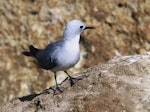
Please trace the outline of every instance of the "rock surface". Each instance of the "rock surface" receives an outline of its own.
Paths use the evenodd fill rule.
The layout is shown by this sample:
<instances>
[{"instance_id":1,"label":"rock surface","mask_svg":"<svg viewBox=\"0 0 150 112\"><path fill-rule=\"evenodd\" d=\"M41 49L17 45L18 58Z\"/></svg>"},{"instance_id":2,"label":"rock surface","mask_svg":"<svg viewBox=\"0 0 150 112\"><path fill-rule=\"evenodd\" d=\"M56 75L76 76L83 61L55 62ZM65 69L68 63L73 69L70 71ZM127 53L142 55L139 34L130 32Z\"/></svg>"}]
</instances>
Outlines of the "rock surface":
<instances>
[{"instance_id":1,"label":"rock surface","mask_svg":"<svg viewBox=\"0 0 150 112\"><path fill-rule=\"evenodd\" d=\"M21 54L22 51L27 50L29 45L32 44L39 48L44 48L46 45L59 39L62 37L63 29L67 22L73 19L78 19L83 21L87 25L91 25L96 27L96 29L92 31L87 31L82 34L81 47L81 59L75 68L71 69L69 73L74 74L80 71L84 68L90 67L96 64L104 63L110 59L115 56L124 55L138 54L143 53L150 49L150 44L149 46L150 38L150 6L150 0L88 0L84 1L76 0L35 0L0 0L0 67L0 104L8 101L16 97L20 97L26 95L36 92L40 93L45 89L53 85L54 84L53 75L51 72L41 70L37 66L35 61L29 58L25 57ZM62 73L58 73L58 80L61 82L65 77Z\"/></svg>"},{"instance_id":2,"label":"rock surface","mask_svg":"<svg viewBox=\"0 0 150 112\"><path fill-rule=\"evenodd\" d=\"M114 58L107 63L92 67L77 75L86 75L86 78L76 83L73 87L69 87L68 81L64 82L61 86L67 88L63 93L53 96L52 91L48 94L47 93L39 94L33 94L29 96L14 99L11 101L2 105L0 109L1 112L149 112L150 110L150 57L149 53L144 55L124 56Z\"/></svg>"}]
</instances>

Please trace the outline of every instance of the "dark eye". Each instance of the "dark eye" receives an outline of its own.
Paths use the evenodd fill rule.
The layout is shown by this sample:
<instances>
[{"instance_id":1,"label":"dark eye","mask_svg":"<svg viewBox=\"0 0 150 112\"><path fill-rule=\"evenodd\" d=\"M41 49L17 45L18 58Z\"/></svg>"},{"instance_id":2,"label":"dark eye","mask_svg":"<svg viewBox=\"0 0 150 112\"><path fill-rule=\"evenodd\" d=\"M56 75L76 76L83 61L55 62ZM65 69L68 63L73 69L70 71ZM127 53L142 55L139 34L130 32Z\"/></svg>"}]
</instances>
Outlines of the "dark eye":
<instances>
[{"instance_id":1,"label":"dark eye","mask_svg":"<svg viewBox=\"0 0 150 112\"><path fill-rule=\"evenodd\" d=\"M83 27L84 26L80 26L81 30Z\"/></svg>"}]
</instances>

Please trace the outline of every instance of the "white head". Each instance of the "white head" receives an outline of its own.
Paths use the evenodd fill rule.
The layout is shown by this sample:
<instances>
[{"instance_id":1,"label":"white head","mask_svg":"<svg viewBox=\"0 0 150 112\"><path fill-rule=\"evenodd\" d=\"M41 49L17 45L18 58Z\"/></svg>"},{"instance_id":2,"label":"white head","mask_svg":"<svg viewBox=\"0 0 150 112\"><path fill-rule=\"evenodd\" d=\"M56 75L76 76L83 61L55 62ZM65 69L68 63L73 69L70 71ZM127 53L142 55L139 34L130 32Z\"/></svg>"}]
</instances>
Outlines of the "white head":
<instances>
[{"instance_id":1,"label":"white head","mask_svg":"<svg viewBox=\"0 0 150 112\"><path fill-rule=\"evenodd\" d=\"M73 20L69 22L66 26L64 33L64 38L66 39L70 39L76 37L80 37L81 32L85 30L86 29L94 29L94 27L88 27L84 25L81 21L77 20Z\"/></svg>"}]
</instances>

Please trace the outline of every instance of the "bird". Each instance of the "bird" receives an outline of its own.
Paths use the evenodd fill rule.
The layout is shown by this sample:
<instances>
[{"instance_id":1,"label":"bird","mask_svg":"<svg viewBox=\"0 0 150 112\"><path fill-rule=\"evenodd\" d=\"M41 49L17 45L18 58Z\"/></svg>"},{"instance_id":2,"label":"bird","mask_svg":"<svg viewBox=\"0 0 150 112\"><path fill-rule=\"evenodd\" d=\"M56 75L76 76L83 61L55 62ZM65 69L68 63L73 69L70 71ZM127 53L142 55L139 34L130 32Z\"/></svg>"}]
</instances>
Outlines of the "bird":
<instances>
[{"instance_id":1,"label":"bird","mask_svg":"<svg viewBox=\"0 0 150 112\"><path fill-rule=\"evenodd\" d=\"M70 20L72 21L68 22L65 28L63 33L63 37L59 40L55 42L53 42L46 46L45 49L40 49L36 48L32 45L29 46L29 51L27 51L21 52L26 56L27 56L35 58L37 60L38 64L42 69L51 70L54 74L55 81L55 85L54 94L55 94L57 90L61 92L63 91L59 88L56 77L57 79L56 73L59 71L64 71L68 76L70 80L70 85L73 86L74 84L73 77L70 76L67 71L68 69L73 67L79 61L80 57L80 47L79 45L80 35L84 30L89 29L96 29L92 26L85 26L83 22L79 20Z\"/></svg>"}]
</instances>

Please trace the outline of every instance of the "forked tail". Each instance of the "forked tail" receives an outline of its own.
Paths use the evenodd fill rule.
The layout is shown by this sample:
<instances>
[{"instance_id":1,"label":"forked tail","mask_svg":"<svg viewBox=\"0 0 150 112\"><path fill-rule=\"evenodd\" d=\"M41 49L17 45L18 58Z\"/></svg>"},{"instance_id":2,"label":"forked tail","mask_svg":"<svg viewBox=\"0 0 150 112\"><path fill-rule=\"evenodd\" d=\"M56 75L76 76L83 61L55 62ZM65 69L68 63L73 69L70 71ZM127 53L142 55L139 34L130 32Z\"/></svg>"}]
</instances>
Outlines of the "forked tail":
<instances>
[{"instance_id":1,"label":"forked tail","mask_svg":"<svg viewBox=\"0 0 150 112\"><path fill-rule=\"evenodd\" d=\"M28 56L35 57L36 55L40 50L36 48L32 45L30 45L29 50L31 51L27 52L26 51L21 53L24 54L26 56Z\"/></svg>"}]
</instances>

